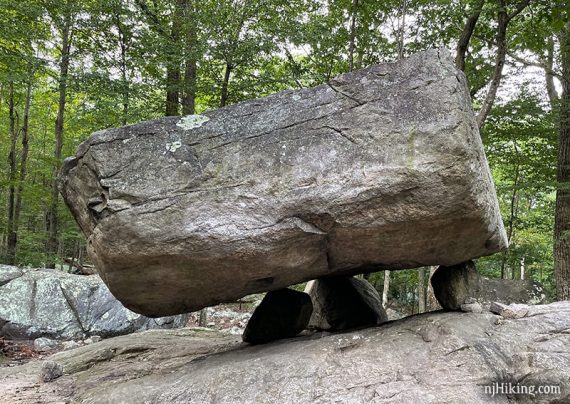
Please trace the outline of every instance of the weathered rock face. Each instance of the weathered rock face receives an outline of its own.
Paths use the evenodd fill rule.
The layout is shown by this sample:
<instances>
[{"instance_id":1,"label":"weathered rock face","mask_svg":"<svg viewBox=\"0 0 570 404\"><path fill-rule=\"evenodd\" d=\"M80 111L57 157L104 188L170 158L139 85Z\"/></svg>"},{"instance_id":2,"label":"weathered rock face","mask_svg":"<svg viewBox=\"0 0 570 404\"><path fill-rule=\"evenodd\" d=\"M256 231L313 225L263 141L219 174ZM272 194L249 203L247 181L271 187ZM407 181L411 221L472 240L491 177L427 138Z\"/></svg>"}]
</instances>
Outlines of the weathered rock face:
<instances>
[{"instance_id":1,"label":"weathered rock face","mask_svg":"<svg viewBox=\"0 0 570 404\"><path fill-rule=\"evenodd\" d=\"M313 307L311 300L308 294L290 289L280 289L280 290L268 292L260 304L253 313L244 331L242 338L244 342L255 344L265 343L280 339L293 337L298 334L306 328L310 320Z\"/></svg>"},{"instance_id":2,"label":"weathered rock face","mask_svg":"<svg viewBox=\"0 0 570 404\"><path fill-rule=\"evenodd\" d=\"M205 330L153 330L134 335L113 338L51 356L45 360L62 366L64 375L48 383L40 384L36 381L42 372L42 362L10 368L0 368L0 396L7 402L142 403L369 403L476 404L499 403L568 403L570 398L570 332L570 301L544 306L529 306L526 318L509 319L486 313L432 312L362 330L339 333L317 333L312 336L280 341L261 346L241 344L238 336L225 336ZM527 386L540 384L561 386L561 394L541 395L489 395L484 388L502 380Z\"/></svg>"},{"instance_id":3,"label":"weathered rock face","mask_svg":"<svg viewBox=\"0 0 570 404\"><path fill-rule=\"evenodd\" d=\"M507 304L515 303L532 304L541 304L546 302L547 298L546 292L540 284L530 279L521 280L499 279L491 279L480 276L471 260L470 261L449 267L441 266L433 274L431 281L435 297L443 308L449 310L460 310L462 305L468 300L479 301L487 310L492 302L499 302Z\"/></svg>"},{"instance_id":4,"label":"weathered rock face","mask_svg":"<svg viewBox=\"0 0 570 404\"><path fill-rule=\"evenodd\" d=\"M115 298L97 275L89 276L72 275L53 270L31 270L1 265L0 272L0 335L16 339L29 339L39 337L47 337L59 339L83 338L93 335L108 337L153 328L171 328L184 326L188 317L184 315L152 319L133 312L127 309Z\"/></svg>"},{"instance_id":5,"label":"weathered rock face","mask_svg":"<svg viewBox=\"0 0 570 404\"><path fill-rule=\"evenodd\" d=\"M187 312L261 291L274 290L302 281L335 274L352 274L377 269L399 269L430 265L451 265L502 250L507 243L488 166L483 150L463 74L457 71L447 50L431 50L394 63L378 65L339 76L327 84L310 89L287 91L196 116L166 118L93 134L63 166L60 190L87 238L89 251L103 279L115 296L133 311L155 316Z\"/></svg>"},{"instance_id":6,"label":"weathered rock face","mask_svg":"<svg viewBox=\"0 0 570 404\"><path fill-rule=\"evenodd\" d=\"M310 283L305 290L310 295L313 302L313 314L308 325L312 328L323 330L341 330L359 327L378 325L388 320L387 314L382 306L381 299L375 288L368 281L352 277L332 277L316 280Z\"/></svg>"}]
</instances>

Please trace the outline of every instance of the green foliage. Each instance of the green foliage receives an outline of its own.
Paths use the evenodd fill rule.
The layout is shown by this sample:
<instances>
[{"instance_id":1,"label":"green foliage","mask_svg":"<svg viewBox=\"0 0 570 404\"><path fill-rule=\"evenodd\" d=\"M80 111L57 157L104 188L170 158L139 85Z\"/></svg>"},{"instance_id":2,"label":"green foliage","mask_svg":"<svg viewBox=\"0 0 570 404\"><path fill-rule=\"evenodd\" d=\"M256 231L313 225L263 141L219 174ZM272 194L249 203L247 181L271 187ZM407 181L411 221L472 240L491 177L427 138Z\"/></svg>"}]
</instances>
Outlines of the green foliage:
<instances>
[{"instance_id":1,"label":"green foliage","mask_svg":"<svg viewBox=\"0 0 570 404\"><path fill-rule=\"evenodd\" d=\"M480 259L477 266L483 274L493 277L499 277L503 266L509 278L520 278L521 259L524 260L526 276L544 283L548 290L553 293L553 235L554 216L557 140L556 123L552 112L548 111L537 96L522 92L519 97L505 104L496 107L483 133L488 158L496 185L501 211L510 241L510 248L506 253Z\"/></svg>"}]
</instances>

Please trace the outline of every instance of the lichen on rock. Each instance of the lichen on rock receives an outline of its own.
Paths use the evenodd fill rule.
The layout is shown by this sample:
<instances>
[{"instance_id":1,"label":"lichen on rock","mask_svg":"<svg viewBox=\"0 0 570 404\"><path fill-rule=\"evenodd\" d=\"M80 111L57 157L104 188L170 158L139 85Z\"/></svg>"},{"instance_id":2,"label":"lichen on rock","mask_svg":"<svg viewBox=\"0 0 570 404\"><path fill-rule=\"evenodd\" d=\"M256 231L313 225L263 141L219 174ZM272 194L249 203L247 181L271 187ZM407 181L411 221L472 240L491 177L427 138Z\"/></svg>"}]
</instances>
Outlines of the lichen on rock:
<instances>
[{"instance_id":1,"label":"lichen on rock","mask_svg":"<svg viewBox=\"0 0 570 404\"><path fill-rule=\"evenodd\" d=\"M200 127L206 122L210 120L207 116L196 114L193 115L189 115L182 117L176 125L181 128L185 130L189 130Z\"/></svg>"}]
</instances>

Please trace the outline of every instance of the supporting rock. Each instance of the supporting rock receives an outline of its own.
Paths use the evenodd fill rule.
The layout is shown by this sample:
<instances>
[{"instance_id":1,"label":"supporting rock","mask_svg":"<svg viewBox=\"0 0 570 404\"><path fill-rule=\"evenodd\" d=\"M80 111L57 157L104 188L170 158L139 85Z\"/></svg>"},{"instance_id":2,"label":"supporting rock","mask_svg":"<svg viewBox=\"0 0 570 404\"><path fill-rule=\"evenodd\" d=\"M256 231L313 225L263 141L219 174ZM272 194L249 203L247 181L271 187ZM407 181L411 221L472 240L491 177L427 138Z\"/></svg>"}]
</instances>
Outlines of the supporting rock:
<instances>
[{"instance_id":1,"label":"supporting rock","mask_svg":"<svg viewBox=\"0 0 570 404\"><path fill-rule=\"evenodd\" d=\"M442 308L449 310L460 310L462 304L470 297L474 297L479 295L480 274L475 270L475 264L471 261L451 266L452 267L440 266L433 275L431 281L435 296Z\"/></svg>"},{"instance_id":2,"label":"supporting rock","mask_svg":"<svg viewBox=\"0 0 570 404\"><path fill-rule=\"evenodd\" d=\"M283 289L268 292L260 304L253 313L246 327L242 336L243 341L253 344L258 344L265 343L280 339L293 337L306 328L309 322L313 308L310 297L305 293L289 289Z\"/></svg>"},{"instance_id":3,"label":"supporting rock","mask_svg":"<svg viewBox=\"0 0 570 404\"><path fill-rule=\"evenodd\" d=\"M381 298L375 288L368 281L352 277L335 277L316 280L306 289L310 295L313 302L313 315L309 323L309 328L325 330L342 330L359 327L377 325L385 322L388 318L382 304Z\"/></svg>"},{"instance_id":4,"label":"supporting rock","mask_svg":"<svg viewBox=\"0 0 570 404\"><path fill-rule=\"evenodd\" d=\"M471 260L464 263L449 267L441 266L433 274L431 282L435 296L442 307L447 310L459 310L471 312L479 311L478 305L482 305L481 309L488 310L492 302L498 302L506 304L516 303L529 304L540 304L545 302L547 298L544 288L538 283L529 279L521 280L491 279L480 276Z\"/></svg>"}]
</instances>

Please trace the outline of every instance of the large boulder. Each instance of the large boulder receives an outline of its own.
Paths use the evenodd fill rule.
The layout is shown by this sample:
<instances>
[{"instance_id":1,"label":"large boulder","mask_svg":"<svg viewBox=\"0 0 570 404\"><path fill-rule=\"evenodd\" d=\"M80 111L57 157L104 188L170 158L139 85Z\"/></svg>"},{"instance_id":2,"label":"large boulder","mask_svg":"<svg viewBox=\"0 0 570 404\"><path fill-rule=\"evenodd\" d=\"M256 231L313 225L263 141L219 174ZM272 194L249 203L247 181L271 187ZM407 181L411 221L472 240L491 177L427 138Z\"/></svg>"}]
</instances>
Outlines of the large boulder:
<instances>
[{"instance_id":1,"label":"large boulder","mask_svg":"<svg viewBox=\"0 0 570 404\"><path fill-rule=\"evenodd\" d=\"M341 330L359 327L378 325L389 320L382 305L381 298L375 288L366 280L353 277L330 277L309 282L305 290L311 297L313 304L313 312L309 324L309 328L324 330Z\"/></svg>"},{"instance_id":2,"label":"large boulder","mask_svg":"<svg viewBox=\"0 0 570 404\"><path fill-rule=\"evenodd\" d=\"M23 366L0 368L0 396L6 402L141 403L371 403L474 404L497 403L568 403L570 399L570 332L570 302L560 302L544 306L527 306L528 314L525 318L509 319L489 313L432 312L361 330L338 333L320 333L253 347L241 343L239 336L225 336L209 330L151 330L135 335L121 336L53 355L44 361L61 365L63 375L48 383L38 384L38 377L42 372L42 362L34 362ZM501 392L496 389L509 381L514 386L552 386L551 394L513 395L504 387ZM555 386L560 387L560 394L553 394Z\"/></svg>"},{"instance_id":3,"label":"large boulder","mask_svg":"<svg viewBox=\"0 0 570 404\"><path fill-rule=\"evenodd\" d=\"M58 339L72 339L85 338L92 335L108 337L154 328L173 328L185 326L188 315L182 315L160 318L149 318L133 312L124 307L110 292L98 275L87 276L73 275L55 270L41 270L23 269L1 265L0 270L0 279L3 279L0 289L0 335L15 339L31 339L39 337L46 337Z\"/></svg>"},{"instance_id":4,"label":"large boulder","mask_svg":"<svg viewBox=\"0 0 570 404\"><path fill-rule=\"evenodd\" d=\"M531 279L520 280L502 279L491 279L481 276L478 272L472 260L449 267L443 266L438 267L431 279L434 294L440 305L446 310L461 310L463 304L475 302L482 304L484 309L489 309L491 302L499 302L507 304L515 303L528 304L541 304L546 302L548 296L542 285Z\"/></svg>"},{"instance_id":5,"label":"large boulder","mask_svg":"<svg viewBox=\"0 0 570 404\"><path fill-rule=\"evenodd\" d=\"M82 144L74 157L67 159L60 174L62 195L86 236L90 255L113 294L133 311L155 316L192 311L256 292L279 289L302 281L333 275L346 275L381 269L400 269L431 265L451 265L502 250L507 243L495 193L463 73L455 69L450 53L442 49L419 53L407 59L347 73L315 88L283 92L198 115L164 118L121 128L98 131Z\"/></svg>"}]
</instances>

